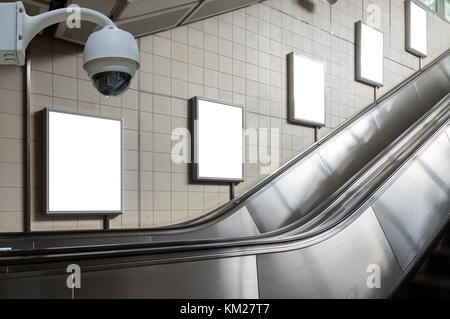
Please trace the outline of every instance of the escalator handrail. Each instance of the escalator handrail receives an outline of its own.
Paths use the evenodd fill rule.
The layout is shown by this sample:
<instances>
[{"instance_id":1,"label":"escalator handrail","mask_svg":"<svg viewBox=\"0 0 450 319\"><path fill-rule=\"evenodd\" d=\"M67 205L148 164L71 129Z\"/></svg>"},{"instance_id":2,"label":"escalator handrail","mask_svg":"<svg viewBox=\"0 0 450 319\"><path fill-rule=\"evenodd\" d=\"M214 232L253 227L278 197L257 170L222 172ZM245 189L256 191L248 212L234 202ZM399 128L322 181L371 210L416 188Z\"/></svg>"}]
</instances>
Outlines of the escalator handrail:
<instances>
[{"instance_id":1,"label":"escalator handrail","mask_svg":"<svg viewBox=\"0 0 450 319\"><path fill-rule=\"evenodd\" d=\"M325 143L337 135L352 123L359 119L381 103L406 86L417 79L417 77L428 71L435 65L442 61L450 54L450 49L442 54L422 69L417 71L411 76L398 84L387 92L381 97L373 102L337 127L330 132L320 140L316 142L281 166L275 171L260 181L251 188L223 205L204 215L181 223L153 228L123 229L94 230L44 231L34 231L26 233L8 233L0 234L0 239L3 235L10 239L15 236L20 237L31 237L35 235L45 236L48 235L52 236L77 234L75 235L90 234L99 234L103 233L114 234L143 234L147 235L158 234L170 234L174 232L181 232L189 228L206 224L211 221L225 218L242 206L244 202L257 194L280 176L314 151L321 145Z\"/></svg>"},{"instance_id":2,"label":"escalator handrail","mask_svg":"<svg viewBox=\"0 0 450 319\"><path fill-rule=\"evenodd\" d=\"M240 251L239 247L248 246L263 246L293 242L313 240L328 237L340 229L337 225L341 224L345 224L345 220L352 220L360 215L351 213L359 211L365 202L384 185L388 184L388 180L411 160L415 154L425 147L424 145L434 136L441 131L443 126L448 124L449 112L448 107L450 98L448 94L444 101L438 103L441 107L445 104L446 111L439 117L444 120L444 125L440 122L436 121L431 122L424 130L432 133L428 135L424 133L411 144L412 149L402 150L402 161L397 161L394 166L388 171L378 176L378 186L375 180L375 189L371 190L369 194L360 195L361 204L355 199L356 207L347 209L351 211L344 214L340 213L340 218L323 228L318 228L313 231L285 238L253 238L246 239L228 240L224 243L225 240L199 240L188 242L172 242L169 248L167 243L162 242L147 244L104 245L98 246L88 246L89 251L86 253L86 247L54 248L48 248L26 251L13 251L0 253L0 265L5 264L15 265L20 264L35 263L39 263L58 260L75 259L82 259L101 258L136 255L169 253L187 251L196 251L208 249L236 249Z\"/></svg>"}]
</instances>

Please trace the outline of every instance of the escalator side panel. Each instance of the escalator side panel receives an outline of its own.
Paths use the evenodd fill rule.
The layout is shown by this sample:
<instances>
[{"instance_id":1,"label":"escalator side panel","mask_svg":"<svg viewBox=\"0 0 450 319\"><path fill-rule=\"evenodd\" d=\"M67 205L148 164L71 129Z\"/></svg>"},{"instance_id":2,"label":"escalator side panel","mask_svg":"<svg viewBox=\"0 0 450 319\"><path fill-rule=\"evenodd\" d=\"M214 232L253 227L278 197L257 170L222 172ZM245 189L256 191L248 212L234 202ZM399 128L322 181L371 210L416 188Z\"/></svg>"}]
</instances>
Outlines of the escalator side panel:
<instances>
[{"instance_id":1,"label":"escalator side panel","mask_svg":"<svg viewBox=\"0 0 450 319\"><path fill-rule=\"evenodd\" d=\"M397 94L382 102L382 106L373 111L373 115L376 123L379 129L379 133L384 137L384 141L383 140L380 147L384 148L388 145L385 141L390 141L401 135L404 131L412 125L423 115L430 109L430 104L422 101L414 83L412 83L404 88Z\"/></svg>"},{"instance_id":2,"label":"escalator side panel","mask_svg":"<svg viewBox=\"0 0 450 319\"><path fill-rule=\"evenodd\" d=\"M177 240L206 239L233 237L254 236L259 235L259 231L257 227L245 206L244 206L227 218L220 221L208 227L206 227L186 233L169 235L156 235L152 236L152 241L164 241L168 240L172 241Z\"/></svg>"},{"instance_id":3,"label":"escalator side panel","mask_svg":"<svg viewBox=\"0 0 450 319\"><path fill-rule=\"evenodd\" d=\"M204 260L164 264L160 265L125 266L114 268L106 267L100 270L91 270L81 267L81 288L75 289L75 298L88 298L92 299L101 298L237 298L258 298L258 290L256 260L254 255L246 256ZM66 285L67 274L63 268L60 274L48 273L44 276L38 271L21 278L14 277L6 278L0 278L0 298L72 298L72 290L68 289ZM130 261L134 260L131 256Z\"/></svg>"},{"instance_id":4,"label":"escalator side panel","mask_svg":"<svg viewBox=\"0 0 450 319\"><path fill-rule=\"evenodd\" d=\"M280 228L300 218L313 207L325 199L331 193L336 190L335 185L329 181L329 175L323 164L322 160L318 154L312 154L292 169L286 174L257 197L250 201L247 205L248 209L260 232L263 233Z\"/></svg>"},{"instance_id":5,"label":"escalator side panel","mask_svg":"<svg viewBox=\"0 0 450 319\"><path fill-rule=\"evenodd\" d=\"M257 256L259 285L261 298L382 298L390 288L389 284L395 281L401 275L401 270L377 220L370 206L365 212L343 230L334 236L312 246L287 252L266 254ZM374 264L380 267L381 288L369 288L367 282L374 269Z\"/></svg>"},{"instance_id":6,"label":"escalator side panel","mask_svg":"<svg viewBox=\"0 0 450 319\"><path fill-rule=\"evenodd\" d=\"M339 188L351 177L366 164L377 154L381 151L381 146L383 138L380 133L375 121L372 113L369 113L347 128L336 137L332 143L327 143L322 146L319 151L321 157L331 175L333 181Z\"/></svg>"},{"instance_id":7,"label":"escalator side panel","mask_svg":"<svg viewBox=\"0 0 450 319\"><path fill-rule=\"evenodd\" d=\"M81 289L77 289L77 298L207 298L258 298L258 287L256 265L256 259L254 255L246 256L205 260L158 265L150 265L131 268L124 268L96 271L83 272L83 285Z\"/></svg>"},{"instance_id":8,"label":"escalator side panel","mask_svg":"<svg viewBox=\"0 0 450 319\"><path fill-rule=\"evenodd\" d=\"M429 105L433 105L437 103L445 95L450 92L450 56L448 56L429 72L425 72L419 77L415 80L415 84L423 102Z\"/></svg>"},{"instance_id":9,"label":"escalator side panel","mask_svg":"<svg viewBox=\"0 0 450 319\"><path fill-rule=\"evenodd\" d=\"M417 253L441 222L448 218L450 210L450 144L444 133L429 146L429 148L378 198L373 205L374 210L400 264L403 270L407 267Z\"/></svg>"},{"instance_id":10,"label":"escalator side panel","mask_svg":"<svg viewBox=\"0 0 450 319\"><path fill-rule=\"evenodd\" d=\"M68 275L63 268L62 270L48 274L43 275L42 273L32 276L13 277L2 279L0 279L0 299L72 299L72 290L67 288L66 281Z\"/></svg>"}]
</instances>

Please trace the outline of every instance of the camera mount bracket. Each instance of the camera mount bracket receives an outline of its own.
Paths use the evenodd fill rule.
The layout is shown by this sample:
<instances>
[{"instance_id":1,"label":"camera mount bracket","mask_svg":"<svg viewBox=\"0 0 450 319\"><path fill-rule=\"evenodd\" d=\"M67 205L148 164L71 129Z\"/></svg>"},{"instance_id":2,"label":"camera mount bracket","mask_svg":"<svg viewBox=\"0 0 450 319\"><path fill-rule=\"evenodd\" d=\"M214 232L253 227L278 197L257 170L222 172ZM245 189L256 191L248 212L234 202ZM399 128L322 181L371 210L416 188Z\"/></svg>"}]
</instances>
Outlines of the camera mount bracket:
<instances>
[{"instance_id":1,"label":"camera mount bracket","mask_svg":"<svg viewBox=\"0 0 450 319\"><path fill-rule=\"evenodd\" d=\"M24 6L21 1L6 3L0 3L0 64L19 65L24 65L25 61L25 50L30 42L40 31L49 26L67 20L73 13L73 9L65 8L49 11L45 13L34 16L30 16L26 14ZM116 28L115 24L106 16L97 11L85 8L79 8L81 20L89 21L104 27L111 27Z\"/></svg>"}]
</instances>

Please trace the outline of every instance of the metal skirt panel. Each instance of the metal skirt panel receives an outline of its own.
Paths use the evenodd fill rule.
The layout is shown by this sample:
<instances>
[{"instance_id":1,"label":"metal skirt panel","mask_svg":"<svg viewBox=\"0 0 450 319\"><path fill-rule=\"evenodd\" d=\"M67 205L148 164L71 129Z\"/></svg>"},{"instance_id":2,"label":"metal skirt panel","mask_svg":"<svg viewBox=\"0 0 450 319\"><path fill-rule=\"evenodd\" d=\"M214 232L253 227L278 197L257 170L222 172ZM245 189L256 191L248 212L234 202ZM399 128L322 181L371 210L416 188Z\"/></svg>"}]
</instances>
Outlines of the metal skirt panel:
<instances>
[{"instance_id":1,"label":"metal skirt panel","mask_svg":"<svg viewBox=\"0 0 450 319\"><path fill-rule=\"evenodd\" d=\"M434 231L450 213L450 143L444 131L434 142L408 169L405 173L400 176L373 204L374 210L402 268L406 268Z\"/></svg>"},{"instance_id":2,"label":"metal skirt panel","mask_svg":"<svg viewBox=\"0 0 450 319\"><path fill-rule=\"evenodd\" d=\"M287 252L260 255L257 257L261 298L381 298L386 294L390 287L389 283L393 282L400 276L401 272L395 257L371 208L369 208L347 227L336 235L310 247ZM371 281L370 276L375 264L380 268L380 288L371 288L366 283Z\"/></svg>"},{"instance_id":3,"label":"metal skirt panel","mask_svg":"<svg viewBox=\"0 0 450 319\"><path fill-rule=\"evenodd\" d=\"M27 274L0 279L0 298L72 298L72 291L74 298L88 299L108 298L112 299L121 298L200 298L204 299L215 298L259 298L257 277L256 256L249 256L233 257L155 265L131 266L119 266L97 270L86 270L81 266L81 288L69 289L66 284L68 275L63 268L58 271L37 271Z\"/></svg>"},{"instance_id":4,"label":"metal skirt panel","mask_svg":"<svg viewBox=\"0 0 450 319\"><path fill-rule=\"evenodd\" d=\"M76 298L207 298L258 298L258 288L255 256L243 256L226 258L158 265L114 269L88 272L83 275L82 288L76 290Z\"/></svg>"},{"instance_id":5,"label":"metal skirt panel","mask_svg":"<svg viewBox=\"0 0 450 319\"><path fill-rule=\"evenodd\" d=\"M13 276L6 278L0 280L0 299L71 299L73 291L67 287L66 282L68 274L65 273L65 269L57 272L50 272L35 273L28 275L17 277Z\"/></svg>"}]
</instances>

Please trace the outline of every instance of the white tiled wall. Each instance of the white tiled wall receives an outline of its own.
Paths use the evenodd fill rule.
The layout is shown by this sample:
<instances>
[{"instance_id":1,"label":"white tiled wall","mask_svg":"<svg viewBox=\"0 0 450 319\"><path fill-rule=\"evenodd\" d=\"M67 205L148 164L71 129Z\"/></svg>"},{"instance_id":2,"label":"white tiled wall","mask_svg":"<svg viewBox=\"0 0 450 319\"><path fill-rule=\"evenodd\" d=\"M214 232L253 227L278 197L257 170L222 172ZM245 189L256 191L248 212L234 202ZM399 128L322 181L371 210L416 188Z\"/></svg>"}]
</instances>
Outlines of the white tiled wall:
<instances>
[{"instance_id":1,"label":"white tiled wall","mask_svg":"<svg viewBox=\"0 0 450 319\"><path fill-rule=\"evenodd\" d=\"M245 105L246 127L265 128L278 128L281 161L286 161L313 143L313 129L287 123L286 54L294 51L326 62L326 127L320 130L321 137L370 103L373 98L373 88L354 81L354 23L369 16L366 8L371 4L379 4L385 44L384 86L378 93L383 94L418 69L418 59L404 51L404 9L402 0L340 0L332 7L325 1L312 1L314 7L312 12L302 8L297 0L271 0L229 13L139 39L141 55L141 68L128 91L122 97L104 98L94 89L82 67L82 48L66 42L39 37L31 43L32 69L33 187L33 230L81 229L102 228L101 218L66 218L48 217L43 214L42 145L42 121L39 111L46 107L124 118L125 125L125 213L111 220L111 228L151 227L180 222L204 214L230 199L228 186L194 184L190 182L190 173L188 164L173 164L170 159L172 129L180 127L188 127L189 110L188 99L197 95ZM0 71L0 231L19 231L23 228L22 186L23 162L22 147L22 74L20 68L1 66ZM428 16L428 44L429 56L424 61L425 65L450 47L450 26L447 22L429 11ZM246 163L246 181L237 186L237 193L242 193L263 177L259 169L266 164ZM257 147L246 141L246 152Z\"/></svg>"},{"instance_id":2,"label":"white tiled wall","mask_svg":"<svg viewBox=\"0 0 450 319\"><path fill-rule=\"evenodd\" d=\"M23 187L23 102L23 74L21 68L13 66L2 66L0 70L0 232L11 231L23 231L23 198L24 194Z\"/></svg>"}]
</instances>

